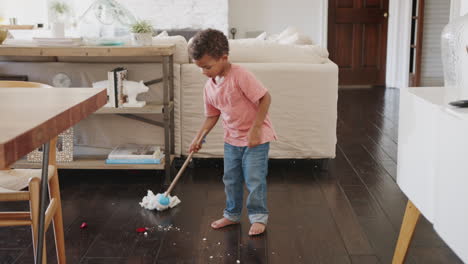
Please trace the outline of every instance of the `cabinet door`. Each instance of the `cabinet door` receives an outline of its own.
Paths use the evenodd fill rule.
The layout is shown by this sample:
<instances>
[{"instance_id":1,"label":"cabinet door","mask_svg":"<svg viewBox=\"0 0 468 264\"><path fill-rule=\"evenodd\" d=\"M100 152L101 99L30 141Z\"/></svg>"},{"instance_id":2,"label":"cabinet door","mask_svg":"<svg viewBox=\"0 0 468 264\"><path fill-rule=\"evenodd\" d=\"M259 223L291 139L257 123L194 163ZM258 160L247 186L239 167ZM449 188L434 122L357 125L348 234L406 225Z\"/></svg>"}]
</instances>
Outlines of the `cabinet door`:
<instances>
[{"instance_id":1,"label":"cabinet door","mask_svg":"<svg viewBox=\"0 0 468 264\"><path fill-rule=\"evenodd\" d=\"M468 230L467 226L468 220L468 117L460 118L446 111L441 111L439 124L440 130L437 142L438 143L437 174L435 182L435 206L434 227L441 237L447 244L464 262L468 262Z\"/></svg>"},{"instance_id":2,"label":"cabinet door","mask_svg":"<svg viewBox=\"0 0 468 264\"><path fill-rule=\"evenodd\" d=\"M437 115L440 106L410 92L406 89L402 89L400 93L400 108L398 146L397 179L398 185L405 194L415 205L428 220L432 222L434 213L434 191L435 169L435 142L437 130L437 121L434 117Z\"/></svg>"}]
</instances>

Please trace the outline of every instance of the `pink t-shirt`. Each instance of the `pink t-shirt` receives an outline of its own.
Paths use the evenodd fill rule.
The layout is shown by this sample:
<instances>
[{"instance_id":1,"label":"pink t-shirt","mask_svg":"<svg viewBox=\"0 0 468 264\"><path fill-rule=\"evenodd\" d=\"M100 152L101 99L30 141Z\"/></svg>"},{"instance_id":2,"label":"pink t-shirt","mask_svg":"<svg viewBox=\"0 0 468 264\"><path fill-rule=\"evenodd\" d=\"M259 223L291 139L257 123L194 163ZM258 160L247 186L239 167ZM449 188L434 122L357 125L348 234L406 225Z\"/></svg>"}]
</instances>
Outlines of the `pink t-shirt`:
<instances>
[{"instance_id":1,"label":"pink t-shirt","mask_svg":"<svg viewBox=\"0 0 468 264\"><path fill-rule=\"evenodd\" d=\"M236 146L248 146L248 132L255 121L260 99L266 94L267 90L255 77L254 75L242 67L238 65L233 64L222 82L218 83L212 78L207 81L204 91L205 113L206 117L221 115L223 121L224 133L224 139L226 143ZM261 144L271 141L276 139L276 135L271 123L268 113L262 125L261 134Z\"/></svg>"}]
</instances>

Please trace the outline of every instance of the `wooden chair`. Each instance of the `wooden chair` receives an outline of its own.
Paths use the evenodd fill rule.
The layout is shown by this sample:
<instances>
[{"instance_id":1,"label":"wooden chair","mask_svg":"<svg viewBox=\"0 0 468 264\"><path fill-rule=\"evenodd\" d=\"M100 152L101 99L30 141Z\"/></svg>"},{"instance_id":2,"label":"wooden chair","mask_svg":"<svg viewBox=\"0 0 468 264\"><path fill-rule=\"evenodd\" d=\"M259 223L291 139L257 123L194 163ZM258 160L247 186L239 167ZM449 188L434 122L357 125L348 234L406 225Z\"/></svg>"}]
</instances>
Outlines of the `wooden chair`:
<instances>
[{"instance_id":1,"label":"wooden chair","mask_svg":"<svg viewBox=\"0 0 468 264\"><path fill-rule=\"evenodd\" d=\"M30 225L32 229L33 246L35 259L37 258L36 251L38 240L39 207L40 195L40 186L41 170L37 169L18 169L0 168L0 177L29 177L28 191L18 191L0 187L0 202L5 201L29 201L30 207L30 211L20 212L0 212L0 226L11 226ZM57 138L53 138L50 143L48 177L48 181L50 202L46 210L44 232L46 232L52 220L53 225L58 263L62 264L66 263L64 236L60 193L58 176L56 162L56 144ZM16 81L0 81L0 88L15 87L26 87L51 88L51 86L39 83ZM43 263L46 263L46 244L44 235Z\"/></svg>"}]
</instances>

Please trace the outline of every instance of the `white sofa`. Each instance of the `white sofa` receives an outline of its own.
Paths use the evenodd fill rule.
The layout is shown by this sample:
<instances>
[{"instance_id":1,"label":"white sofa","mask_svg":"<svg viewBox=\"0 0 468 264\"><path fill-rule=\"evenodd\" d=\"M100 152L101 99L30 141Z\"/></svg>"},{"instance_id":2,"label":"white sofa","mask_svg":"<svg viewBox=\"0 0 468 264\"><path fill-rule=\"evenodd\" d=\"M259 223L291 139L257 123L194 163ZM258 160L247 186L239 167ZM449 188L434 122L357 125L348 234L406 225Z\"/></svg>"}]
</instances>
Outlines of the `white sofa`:
<instances>
[{"instance_id":1,"label":"white sofa","mask_svg":"<svg viewBox=\"0 0 468 264\"><path fill-rule=\"evenodd\" d=\"M292 45L282 45L270 42L250 40L244 41L230 41L230 60L247 68L268 88L272 98L272 104L269 111L272 122L279 139L271 144L270 158L291 158L295 159L308 158L335 158L338 86L338 66L328 59L328 52L318 46L304 45L300 46ZM192 63L181 65L181 142L182 154L186 155L189 145L203 121L203 88L207 78L201 74L197 66ZM223 134L221 121L210 134L204 146L198 154L199 157L221 157L223 153Z\"/></svg>"},{"instance_id":2,"label":"white sofa","mask_svg":"<svg viewBox=\"0 0 468 264\"><path fill-rule=\"evenodd\" d=\"M271 158L316 159L335 158L338 84L338 67L328 59L327 52L316 46L305 46L283 45L259 41L253 42L231 41L231 62L239 64L252 71L269 90L272 96L272 104L270 108L270 115L279 139L271 144ZM104 63L93 61L63 57L57 62L28 57L27 62L9 58L0 58L0 75L21 74L28 75L30 81L50 83L55 73L64 72L72 78L72 87L89 86L94 82L105 79L107 71L117 66L126 66L129 71L129 80L150 80L162 74L161 64L150 59L124 62L109 61ZM189 145L204 119L202 91L206 79L195 64L189 62L185 38L179 36L153 40L157 43L175 43L177 48L174 60L175 92L175 150L177 155L186 155ZM76 125L75 133L76 155L87 154L107 154L115 145L128 142L163 145L163 129L118 116L94 115ZM223 143L221 121L207 138L207 142L197 156L202 157L221 157L223 153ZM150 92L137 98L141 100L161 102L162 88L160 84L150 86Z\"/></svg>"}]
</instances>

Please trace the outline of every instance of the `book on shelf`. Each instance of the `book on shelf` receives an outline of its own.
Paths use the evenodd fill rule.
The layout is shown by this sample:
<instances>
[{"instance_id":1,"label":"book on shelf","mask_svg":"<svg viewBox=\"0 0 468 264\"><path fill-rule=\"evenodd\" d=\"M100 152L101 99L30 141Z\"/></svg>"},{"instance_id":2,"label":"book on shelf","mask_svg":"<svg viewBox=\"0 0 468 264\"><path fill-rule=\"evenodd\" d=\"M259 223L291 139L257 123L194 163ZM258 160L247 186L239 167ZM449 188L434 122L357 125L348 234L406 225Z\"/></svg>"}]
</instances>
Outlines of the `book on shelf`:
<instances>
[{"instance_id":1,"label":"book on shelf","mask_svg":"<svg viewBox=\"0 0 468 264\"><path fill-rule=\"evenodd\" d=\"M159 164L163 158L163 154L159 146L151 145L144 145L128 143L126 144L122 144L114 148L108 156L106 162L109 164L113 163L124 164Z\"/></svg>"},{"instance_id":2,"label":"book on shelf","mask_svg":"<svg viewBox=\"0 0 468 264\"><path fill-rule=\"evenodd\" d=\"M123 67L118 67L108 72L108 83L107 87L108 99L108 103L109 101L111 107L115 107L117 108L122 107L125 100L123 92L123 81L127 79L127 69Z\"/></svg>"},{"instance_id":3,"label":"book on shelf","mask_svg":"<svg viewBox=\"0 0 468 264\"><path fill-rule=\"evenodd\" d=\"M161 164L161 161L164 159L106 159L106 164Z\"/></svg>"}]
</instances>

